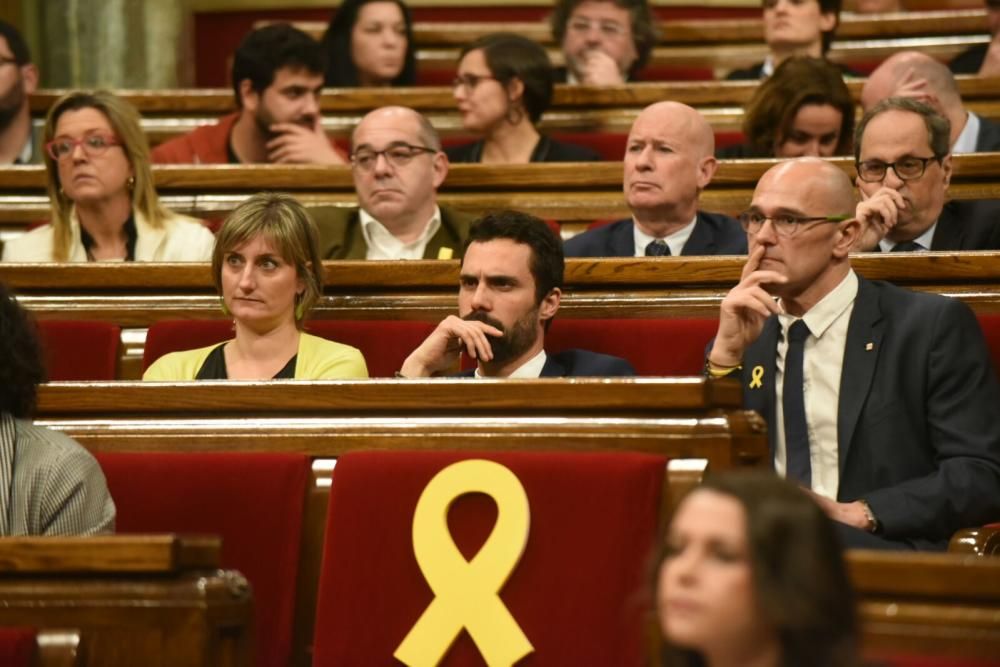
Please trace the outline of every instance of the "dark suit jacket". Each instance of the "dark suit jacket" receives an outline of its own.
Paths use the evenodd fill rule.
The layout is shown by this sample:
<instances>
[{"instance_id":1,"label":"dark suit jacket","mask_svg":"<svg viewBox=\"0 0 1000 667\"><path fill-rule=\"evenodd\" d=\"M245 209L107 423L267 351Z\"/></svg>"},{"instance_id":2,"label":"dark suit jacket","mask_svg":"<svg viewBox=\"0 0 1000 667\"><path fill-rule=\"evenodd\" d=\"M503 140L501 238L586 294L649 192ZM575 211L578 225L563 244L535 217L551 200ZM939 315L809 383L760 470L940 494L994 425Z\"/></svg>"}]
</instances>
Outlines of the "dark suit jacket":
<instances>
[{"instance_id":1,"label":"dark suit jacket","mask_svg":"<svg viewBox=\"0 0 1000 667\"><path fill-rule=\"evenodd\" d=\"M954 74L978 74L988 50L989 43L973 45L968 49L957 56L949 63L949 67Z\"/></svg>"},{"instance_id":2,"label":"dark suit jacket","mask_svg":"<svg viewBox=\"0 0 1000 667\"><path fill-rule=\"evenodd\" d=\"M977 137L976 148L976 152L993 152L1000 151L1000 124L983 117L984 116L978 116L980 123L979 133Z\"/></svg>"},{"instance_id":3,"label":"dark suit jacket","mask_svg":"<svg viewBox=\"0 0 1000 667\"><path fill-rule=\"evenodd\" d=\"M1000 385L993 370L983 336L971 310L959 301L934 294L911 292L883 282L873 282L859 277L860 286L848 327L838 405L838 442L840 469L838 499L843 503L865 498L882 525L884 538L922 549L945 549L952 533L959 529L1000 519ZM745 407L759 412L773 425L775 409L774 385L776 349L781 326L773 316L744 355L742 377ZM750 388L753 368L763 367L762 387ZM771 448L774 452L774 428L770 429Z\"/></svg>"},{"instance_id":4,"label":"dark suit jacket","mask_svg":"<svg viewBox=\"0 0 1000 667\"><path fill-rule=\"evenodd\" d=\"M725 80L758 80L763 78L763 61L750 67L733 70L726 76ZM841 70L843 76L852 77L856 78L861 76L859 73L841 64L832 63Z\"/></svg>"},{"instance_id":5,"label":"dark suit jacket","mask_svg":"<svg viewBox=\"0 0 1000 667\"><path fill-rule=\"evenodd\" d=\"M324 206L307 209L318 226L320 241L320 254L325 259L341 259L362 260L366 259L367 247L360 223L359 208L343 209L330 206ZM427 244L423 259L437 259L442 248L452 249L451 257L457 259L461 258L471 225L475 218L467 214L455 211L444 206L440 206L441 216L441 226Z\"/></svg>"},{"instance_id":6,"label":"dark suit jacket","mask_svg":"<svg viewBox=\"0 0 1000 667\"><path fill-rule=\"evenodd\" d=\"M747 241L745 233L737 221L724 215L699 211L695 226L681 253L686 256L695 255L722 255L731 254L742 255L747 253ZM633 227L634 223L631 219L625 219L580 234L566 241L564 245L565 257L633 257L635 250Z\"/></svg>"},{"instance_id":7,"label":"dark suit jacket","mask_svg":"<svg viewBox=\"0 0 1000 667\"><path fill-rule=\"evenodd\" d=\"M938 220L933 239L931 250L979 250L1000 249L1000 200L968 200L960 201L954 200L946 203Z\"/></svg>"},{"instance_id":8,"label":"dark suit jacket","mask_svg":"<svg viewBox=\"0 0 1000 667\"><path fill-rule=\"evenodd\" d=\"M553 162L582 162L601 161L602 157L598 152L590 148L574 144L556 141L542 134L531 155L530 162L534 163ZM444 150L451 163L481 163L483 141L449 147Z\"/></svg>"},{"instance_id":9,"label":"dark suit jacket","mask_svg":"<svg viewBox=\"0 0 1000 667\"><path fill-rule=\"evenodd\" d=\"M539 377L629 377L635 375L635 370L627 360L609 355L601 354L579 349L571 349L556 353L547 353L546 360ZM474 369L461 372L457 377L474 377Z\"/></svg>"}]
</instances>

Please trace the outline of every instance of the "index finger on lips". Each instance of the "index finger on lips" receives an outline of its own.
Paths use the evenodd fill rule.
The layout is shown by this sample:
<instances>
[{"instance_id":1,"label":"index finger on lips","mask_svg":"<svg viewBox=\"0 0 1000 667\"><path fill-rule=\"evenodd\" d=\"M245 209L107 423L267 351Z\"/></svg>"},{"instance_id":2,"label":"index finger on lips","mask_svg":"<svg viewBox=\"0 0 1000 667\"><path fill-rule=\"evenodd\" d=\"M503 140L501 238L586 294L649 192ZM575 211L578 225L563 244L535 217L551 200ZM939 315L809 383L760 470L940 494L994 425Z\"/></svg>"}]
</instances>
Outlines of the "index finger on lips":
<instances>
[{"instance_id":1,"label":"index finger on lips","mask_svg":"<svg viewBox=\"0 0 1000 667\"><path fill-rule=\"evenodd\" d=\"M741 273L741 281L746 279L750 275L757 270L765 252L764 246L758 244L750 253Z\"/></svg>"}]
</instances>

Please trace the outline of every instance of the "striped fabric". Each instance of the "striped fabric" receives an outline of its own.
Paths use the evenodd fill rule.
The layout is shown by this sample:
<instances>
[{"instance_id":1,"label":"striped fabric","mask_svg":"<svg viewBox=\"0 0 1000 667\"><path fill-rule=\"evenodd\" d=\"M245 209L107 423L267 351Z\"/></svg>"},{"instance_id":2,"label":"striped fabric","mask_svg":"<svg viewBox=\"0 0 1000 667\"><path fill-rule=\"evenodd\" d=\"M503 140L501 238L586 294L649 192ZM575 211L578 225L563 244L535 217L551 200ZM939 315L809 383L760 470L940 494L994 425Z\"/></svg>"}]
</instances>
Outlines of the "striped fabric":
<instances>
[{"instance_id":1,"label":"striped fabric","mask_svg":"<svg viewBox=\"0 0 1000 667\"><path fill-rule=\"evenodd\" d=\"M115 508L100 467L90 453L73 440L60 433L35 426L3 412L0 416L0 536L47 535L90 535L114 532Z\"/></svg>"}]
</instances>

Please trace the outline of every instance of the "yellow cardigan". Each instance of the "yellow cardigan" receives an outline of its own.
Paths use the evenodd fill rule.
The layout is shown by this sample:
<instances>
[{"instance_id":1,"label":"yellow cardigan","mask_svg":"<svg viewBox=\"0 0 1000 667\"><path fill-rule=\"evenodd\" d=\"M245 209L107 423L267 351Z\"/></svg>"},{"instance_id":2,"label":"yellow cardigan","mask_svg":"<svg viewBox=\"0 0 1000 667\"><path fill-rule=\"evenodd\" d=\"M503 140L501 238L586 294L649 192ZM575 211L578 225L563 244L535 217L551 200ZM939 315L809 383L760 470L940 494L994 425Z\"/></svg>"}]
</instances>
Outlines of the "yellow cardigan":
<instances>
[{"instance_id":1,"label":"yellow cardigan","mask_svg":"<svg viewBox=\"0 0 1000 667\"><path fill-rule=\"evenodd\" d=\"M295 370L295 379L311 380L368 378L368 373L364 357L358 349L308 334L302 333L300 337ZM184 381L193 380L209 354L218 344L192 350L170 353L156 360L144 373L143 380L150 381Z\"/></svg>"}]
</instances>

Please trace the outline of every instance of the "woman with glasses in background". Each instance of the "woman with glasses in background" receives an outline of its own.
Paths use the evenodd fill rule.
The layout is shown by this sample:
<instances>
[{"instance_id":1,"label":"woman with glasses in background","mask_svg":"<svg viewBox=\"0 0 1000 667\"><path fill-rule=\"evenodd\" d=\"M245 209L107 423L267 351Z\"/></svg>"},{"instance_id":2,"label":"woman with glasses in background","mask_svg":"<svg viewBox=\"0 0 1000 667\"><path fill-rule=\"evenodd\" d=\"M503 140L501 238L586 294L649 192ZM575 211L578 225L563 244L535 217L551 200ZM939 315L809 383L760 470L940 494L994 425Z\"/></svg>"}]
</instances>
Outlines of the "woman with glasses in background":
<instances>
[{"instance_id":1,"label":"woman with glasses in background","mask_svg":"<svg viewBox=\"0 0 1000 667\"><path fill-rule=\"evenodd\" d=\"M413 86L416 81L416 62L412 31L412 21L409 9L401 0L345 0L338 8L322 40L326 56L326 74L325 85L329 87L360 87Z\"/></svg>"},{"instance_id":2,"label":"woman with glasses in background","mask_svg":"<svg viewBox=\"0 0 1000 667\"><path fill-rule=\"evenodd\" d=\"M445 149L451 163L522 164L532 162L569 162L598 161L602 158L597 152L589 148L556 141L540 133L536 126L553 98L554 74L545 48L532 40L511 33L494 33L477 39L462 50L453 90L464 129L482 137L479 141Z\"/></svg>"},{"instance_id":3,"label":"woman with glasses in background","mask_svg":"<svg viewBox=\"0 0 1000 667\"><path fill-rule=\"evenodd\" d=\"M50 223L7 242L1 255L4 261L27 262L150 261L164 262L210 260L214 240L211 232L198 221L169 211L159 203L150 168L148 143L140 125L139 115L133 106L107 91L71 93L59 99L49 111L44 130L47 185L52 214Z\"/></svg>"}]
</instances>

